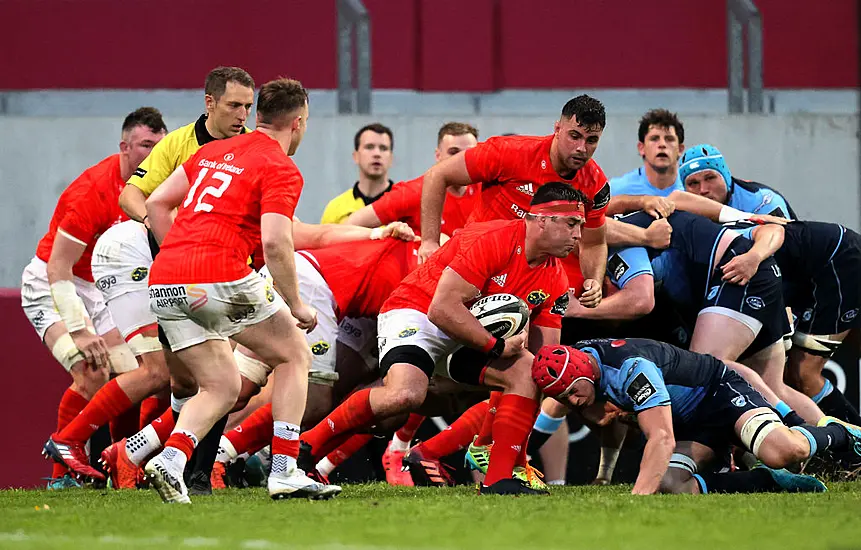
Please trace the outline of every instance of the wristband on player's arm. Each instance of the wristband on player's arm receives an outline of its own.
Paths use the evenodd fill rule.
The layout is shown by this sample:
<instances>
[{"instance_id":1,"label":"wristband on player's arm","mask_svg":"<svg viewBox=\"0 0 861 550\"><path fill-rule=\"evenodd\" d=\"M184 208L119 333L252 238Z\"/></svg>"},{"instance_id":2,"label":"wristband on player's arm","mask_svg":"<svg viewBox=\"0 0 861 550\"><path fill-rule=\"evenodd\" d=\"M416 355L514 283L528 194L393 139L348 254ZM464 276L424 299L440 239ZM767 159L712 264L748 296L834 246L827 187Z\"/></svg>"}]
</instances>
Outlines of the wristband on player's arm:
<instances>
[{"instance_id":1,"label":"wristband on player's arm","mask_svg":"<svg viewBox=\"0 0 861 550\"><path fill-rule=\"evenodd\" d=\"M505 338L496 338L492 337L488 342L481 350L481 351L489 356L494 359L501 357L504 351L505 347Z\"/></svg>"}]
</instances>

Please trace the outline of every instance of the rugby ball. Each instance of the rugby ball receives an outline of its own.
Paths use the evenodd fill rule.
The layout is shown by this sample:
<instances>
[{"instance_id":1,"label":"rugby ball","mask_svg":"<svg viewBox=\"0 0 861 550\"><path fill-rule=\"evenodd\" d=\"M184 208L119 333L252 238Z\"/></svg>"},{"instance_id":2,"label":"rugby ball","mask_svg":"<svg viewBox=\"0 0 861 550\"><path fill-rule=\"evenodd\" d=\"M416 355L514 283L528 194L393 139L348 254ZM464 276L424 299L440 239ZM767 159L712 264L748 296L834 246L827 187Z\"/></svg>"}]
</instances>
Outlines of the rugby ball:
<instances>
[{"instance_id":1,"label":"rugby ball","mask_svg":"<svg viewBox=\"0 0 861 550\"><path fill-rule=\"evenodd\" d=\"M522 332L528 322L530 313L527 304L521 299L511 294L500 293L487 296L478 300L471 306L470 311L493 336L499 338L508 338Z\"/></svg>"}]
</instances>

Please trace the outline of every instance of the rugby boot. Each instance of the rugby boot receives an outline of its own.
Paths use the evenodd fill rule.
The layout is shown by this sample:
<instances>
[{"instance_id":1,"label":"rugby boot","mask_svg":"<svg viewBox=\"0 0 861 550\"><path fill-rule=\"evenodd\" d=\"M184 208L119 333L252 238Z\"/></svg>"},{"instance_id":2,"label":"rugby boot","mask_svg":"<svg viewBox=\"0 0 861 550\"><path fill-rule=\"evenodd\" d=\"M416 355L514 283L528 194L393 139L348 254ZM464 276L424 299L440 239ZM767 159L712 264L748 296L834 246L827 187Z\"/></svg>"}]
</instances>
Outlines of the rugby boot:
<instances>
[{"instance_id":1,"label":"rugby boot","mask_svg":"<svg viewBox=\"0 0 861 550\"><path fill-rule=\"evenodd\" d=\"M414 482L409 472L404 470L403 465L403 460L406 454L406 451L400 451L392 450L392 442L390 440L382 457L382 463L385 473L387 484L394 486L414 486Z\"/></svg>"},{"instance_id":2,"label":"rugby boot","mask_svg":"<svg viewBox=\"0 0 861 550\"><path fill-rule=\"evenodd\" d=\"M437 459L423 456L419 445L410 450L408 454L402 459L403 468L407 471L410 476L414 486L435 486L439 487L450 486L454 486L455 482L451 476L446 470L447 466L443 464Z\"/></svg>"},{"instance_id":3,"label":"rugby boot","mask_svg":"<svg viewBox=\"0 0 861 550\"><path fill-rule=\"evenodd\" d=\"M165 503L173 503L190 504L189 494L183 476L183 471L173 467L172 463L165 460L160 454L148 462L144 469L145 473L145 478L156 490Z\"/></svg>"},{"instance_id":4,"label":"rugby boot","mask_svg":"<svg viewBox=\"0 0 861 550\"><path fill-rule=\"evenodd\" d=\"M56 439L56 433L45 443L42 453L45 457L51 459L67 468L76 476L97 481L103 481L107 478L101 472L90 466L88 457L82 444L67 442Z\"/></svg>"},{"instance_id":5,"label":"rugby boot","mask_svg":"<svg viewBox=\"0 0 861 550\"><path fill-rule=\"evenodd\" d=\"M270 496L273 500L277 500L289 498L307 498L313 500L329 500L341 492L342 488L337 485L329 485L315 481L306 475L304 471L294 467L292 471L270 474L268 481L268 488Z\"/></svg>"},{"instance_id":6,"label":"rugby boot","mask_svg":"<svg viewBox=\"0 0 861 550\"><path fill-rule=\"evenodd\" d=\"M541 491L530 488L527 484L520 480L512 478L500 480L490 486L480 485L480 495L496 494L497 495L545 495L550 493L546 491Z\"/></svg>"}]
</instances>

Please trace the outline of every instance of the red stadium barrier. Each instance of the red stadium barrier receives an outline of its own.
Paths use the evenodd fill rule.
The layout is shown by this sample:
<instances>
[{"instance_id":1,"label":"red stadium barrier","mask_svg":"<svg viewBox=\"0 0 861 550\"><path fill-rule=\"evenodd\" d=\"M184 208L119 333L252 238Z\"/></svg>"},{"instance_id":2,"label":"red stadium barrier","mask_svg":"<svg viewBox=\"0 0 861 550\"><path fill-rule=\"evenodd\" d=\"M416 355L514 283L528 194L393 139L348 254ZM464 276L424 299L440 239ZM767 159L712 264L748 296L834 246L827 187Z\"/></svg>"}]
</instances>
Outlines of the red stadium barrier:
<instances>
[{"instance_id":1,"label":"red stadium barrier","mask_svg":"<svg viewBox=\"0 0 861 550\"><path fill-rule=\"evenodd\" d=\"M725 3L666 0L657 5L647 2L594 2L503 0L364 0L371 16L373 87L395 89L487 91L509 88L723 88L727 83ZM336 88L336 13L334 0L250 0L242 5L243 19L229 0L209 0L203 14L199 3L155 0L144 2L117 2L110 0L0 0L0 20L10 22L0 36L0 51L16 52L6 58L0 77L0 89L107 88L201 88L204 75L217 64L242 65L261 83L279 75L294 76L311 88ZM832 0L814 5L807 0L758 0L764 27L764 83L766 88L854 88L858 86L858 8L855 0ZM262 32L254 21L268 22Z\"/></svg>"},{"instance_id":2,"label":"red stadium barrier","mask_svg":"<svg viewBox=\"0 0 861 550\"><path fill-rule=\"evenodd\" d=\"M40 478L50 476L52 464L40 457L41 447L56 427L58 404L63 393L71 382L71 378L53 358L49 350L44 347L21 309L20 289L0 289L0 317L3 321L0 333L0 346L5 356L3 374L8 385L0 402L0 415L2 419L3 441L0 457L0 488L19 487L32 487L44 483Z\"/></svg>"}]
</instances>

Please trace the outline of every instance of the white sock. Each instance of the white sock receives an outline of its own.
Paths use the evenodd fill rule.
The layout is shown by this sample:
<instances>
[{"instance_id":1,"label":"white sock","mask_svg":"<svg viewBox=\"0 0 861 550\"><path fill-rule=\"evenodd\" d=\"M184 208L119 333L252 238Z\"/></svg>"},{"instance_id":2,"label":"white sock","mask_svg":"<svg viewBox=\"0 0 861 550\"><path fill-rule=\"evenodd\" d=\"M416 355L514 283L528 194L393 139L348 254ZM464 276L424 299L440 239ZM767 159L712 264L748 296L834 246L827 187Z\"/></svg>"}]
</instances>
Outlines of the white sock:
<instances>
[{"instance_id":1,"label":"white sock","mask_svg":"<svg viewBox=\"0 0 861 550\"><path fill-rule=\"evenodd\" d=\"M392 451L396 451L405 452L409 450L410 446L410 441L402 441L398 436L396 432L392 438L392 442L390 448Z\"/></svg>"},{"instance_id":2,"label":"white sock","mask_svg":"<svg viewBox=\"0 0 861 550\"><path fill-rule=\"evenodd\" d=\"M188 458L185 453L176 448L167 446L160 455L167 464L172 468L181 473L184 469ZM195 449L199 443L198 438L192 432L185 430L175 430L171 433L179 433L185 435L190 438Z\"/></svg>"},{"instance_id":3,"label":"white sock","mask_svg":"<svg viewBox=\"0 0 861 550\"><path fill-rule=\"evenodd\" d=\"M280 438L289 441L299 440L300 426L284 421L274 421L274 425L273 438ZM292 472L296 467L296 458L287 455L279 454L272 454L271 474L276 474Z\"/></svg>"},{"instance_id":4,"label":"white sock","mask_svg":"<svg viewBox=\"0 0 861 550\"><path fill-rule=\"evenodd\" d=\"M327 476L336 468L336 465L331 462L327 457L325 457L319 461L316 466L316 470L322 475Z\"/></svg>"},{"instance_id":5,"label":"white sock","mask_svg":"<svg viewBox=\"0 0 861 550\"><path fill-rule=\"evenodd\" d=\"M162 444L155 430L151 425L147 425L140 431L127 439L125 446L126 451L130 461L136 465L140 465L147 457L161 449Z\"/></svg>"},{"instance_id":6,"label":"white sock","mask_svg":"<svg viewBox=\"0 0 861 550\"><path fill-rule=\"evenodd\" d=\"M229 439L222 435L219 444L218 452L215 461L227 464L233 462L237 457L237 453L234 446L232 444Z\"/></svg>"}]
</instances>

